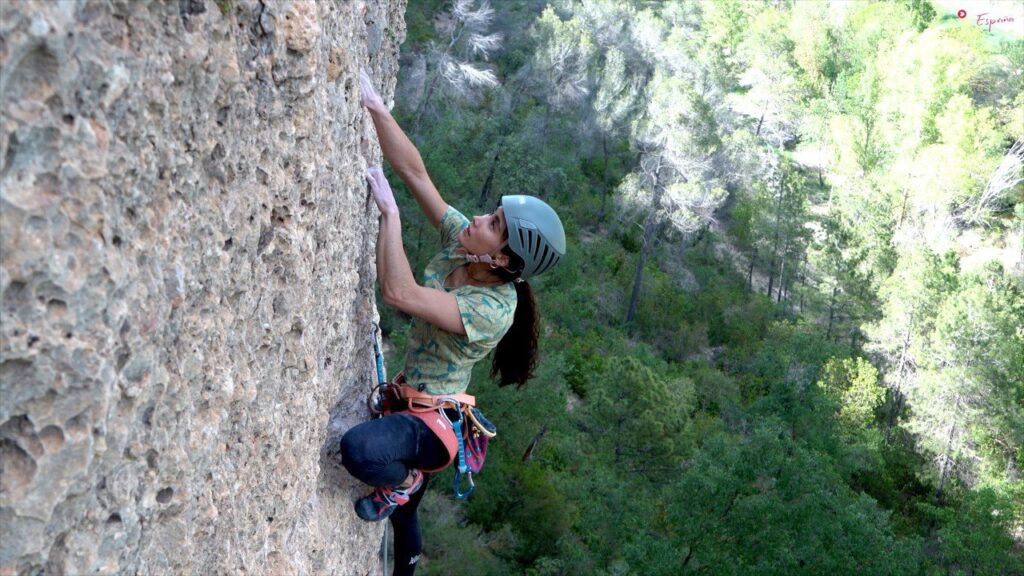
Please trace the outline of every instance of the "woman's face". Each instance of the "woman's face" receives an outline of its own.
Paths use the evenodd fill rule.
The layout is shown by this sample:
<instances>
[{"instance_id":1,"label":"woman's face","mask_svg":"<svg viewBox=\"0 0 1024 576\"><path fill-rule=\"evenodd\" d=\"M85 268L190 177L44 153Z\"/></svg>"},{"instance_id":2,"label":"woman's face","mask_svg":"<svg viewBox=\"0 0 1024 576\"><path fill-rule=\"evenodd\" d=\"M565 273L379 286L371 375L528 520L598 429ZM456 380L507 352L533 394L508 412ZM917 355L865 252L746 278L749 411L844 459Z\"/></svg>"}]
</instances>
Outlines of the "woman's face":
<instances>
[{"instance_id":1,"label":"woman's face","mask_svg":"<svg viewBox=\"0 0 1024 576\"><path fill-rule=\"evenodd\" d=\"M490 214L473 217L469 226L460 233L459 240L468 253L478 255L489 254L493 257L498 255L497 253L504 246L507 235L507 225L505 220L503 208L500 207Z\"/></svg>"}]
</instances>

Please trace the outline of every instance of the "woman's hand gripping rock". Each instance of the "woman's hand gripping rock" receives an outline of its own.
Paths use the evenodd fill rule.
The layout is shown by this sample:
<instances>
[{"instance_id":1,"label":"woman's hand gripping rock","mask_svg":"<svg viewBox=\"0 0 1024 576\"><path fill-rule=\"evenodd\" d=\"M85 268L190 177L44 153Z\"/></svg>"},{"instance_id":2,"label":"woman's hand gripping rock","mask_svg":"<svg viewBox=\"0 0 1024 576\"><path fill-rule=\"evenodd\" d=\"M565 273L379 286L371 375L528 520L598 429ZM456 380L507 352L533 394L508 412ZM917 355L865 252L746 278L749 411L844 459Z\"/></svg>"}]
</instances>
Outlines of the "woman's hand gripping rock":
<instances>
[{"instance_id":1,"label":"woman's hand gripping rock","mask_svg":"<svg viewBox=\"0 0 1024 576\"><path fill-rule=\"evenodd\" d=\"M368 168L367 179L376 204L381 213L385 215L397 215L399 210L391 188L382 170L379 166L376 166Z\"/></svg>"},{"instance_id":2,"label":"woman's hand gripping rock","mask_svg":"<svg viewBox=\"0 0 1024 576\"><path fill-rule=\"evenodd\" d=\"M362 105L372 112L387 112L388 110L384 102L375 89L369 76L365 71L361 70L359 74L360 94L360 100Z\"/></svg>"}]
</instances>

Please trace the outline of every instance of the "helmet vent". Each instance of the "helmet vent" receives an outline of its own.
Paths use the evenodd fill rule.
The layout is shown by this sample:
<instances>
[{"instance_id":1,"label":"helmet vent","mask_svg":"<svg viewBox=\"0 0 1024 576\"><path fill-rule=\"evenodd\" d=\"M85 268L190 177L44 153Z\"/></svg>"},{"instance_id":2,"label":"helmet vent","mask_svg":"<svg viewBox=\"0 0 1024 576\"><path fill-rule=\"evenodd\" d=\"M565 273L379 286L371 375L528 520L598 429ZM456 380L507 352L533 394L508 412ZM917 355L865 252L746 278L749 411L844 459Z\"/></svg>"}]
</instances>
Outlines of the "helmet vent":
<instances>
[{"instance_id":1,"label":"helmet vent","mask_svg":"<svg viewBox=\"0 0 1024 576\"><path fill-rule=\"evenodd\" d=\"M546 271L559 261L559 257L556 253L552 252L546 263L544 263L538 272L538 274L542 273Z\"/></svg>"}]
</instances>

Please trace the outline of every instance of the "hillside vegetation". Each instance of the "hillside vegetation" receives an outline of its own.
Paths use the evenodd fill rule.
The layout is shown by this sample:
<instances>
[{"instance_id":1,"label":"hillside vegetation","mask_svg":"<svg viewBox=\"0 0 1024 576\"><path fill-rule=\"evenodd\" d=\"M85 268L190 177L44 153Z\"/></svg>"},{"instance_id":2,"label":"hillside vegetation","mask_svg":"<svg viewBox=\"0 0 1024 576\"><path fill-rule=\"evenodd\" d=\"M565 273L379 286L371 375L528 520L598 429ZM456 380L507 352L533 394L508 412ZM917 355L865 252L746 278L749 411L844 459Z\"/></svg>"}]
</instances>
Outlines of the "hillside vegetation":
<instances>
[{"instance_id":1,"label":"hillside vegetation","mask_svg":"<svg viewBox=\"0 0 1024 576\"><path fill-rule=\"evenodd\" d=\"M411 2L395 109L445 198L468 214L489 212L503 194L534 193L557 207L567 227L570 253L554 271L533 281L543 320L541 373L523 390L498 389L480 363L471 390L500 431L476 490L466 505L454 504L444 475L426 500L426 574L1022 574L1024 427L1024 183L1024 41L919 0L896 2L643 2L637 1L481 2ZM399 185L407 248L418 271L437 248L437 236ZM382 309L395 371L400 367L406 319Z\"/></svg>"}]
</instances>

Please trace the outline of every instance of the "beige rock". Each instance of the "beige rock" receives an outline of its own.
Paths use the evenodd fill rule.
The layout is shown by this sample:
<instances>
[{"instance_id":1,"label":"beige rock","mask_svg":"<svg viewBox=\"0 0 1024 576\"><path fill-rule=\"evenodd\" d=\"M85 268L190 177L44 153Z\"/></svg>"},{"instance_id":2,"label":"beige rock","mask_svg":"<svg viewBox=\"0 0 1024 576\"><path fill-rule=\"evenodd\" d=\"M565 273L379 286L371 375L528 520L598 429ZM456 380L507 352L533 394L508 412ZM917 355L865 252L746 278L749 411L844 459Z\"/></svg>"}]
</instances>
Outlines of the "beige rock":
<instances>
[{"instance_id":1,"label":"beige rock","mask_svg":"<svg viewBox=\"0 0 1024 576\"><path fill-rule=\"evenodd\" d=\"M50 0L0 0L0 342L0 574L366 574L377 570L382 525L358 521L351 504L367 489L342 471L334 458L339 434L366 417L362 396L374 368L367 327L376 316L373 302L375 215L367 196L362 172L381 158L354 89L357 70L368 69L390 87L397 72L398 43L404 35L404 0L368 0L354 8L344 3L292 0L54 2ZM367 28L366 12L391 26L388 35Z\"/></svg>"},{"instance_id":2,"label":"beige rock","mask_svg":"<svg viewBox=\"0 0 1024 576\"><path fill-rule=\"evenodd\" d=\"M295 52L304 53L311 51L321 35L321 29L319 25L319 18L316 5L311 2L294 2L284 16L280 29L285 37L287 47Z\"/></svg>"}]
</instances>

